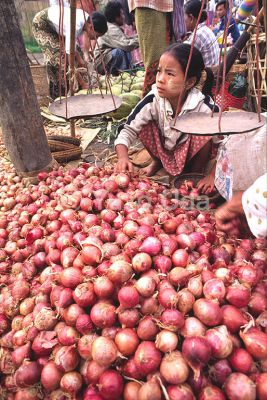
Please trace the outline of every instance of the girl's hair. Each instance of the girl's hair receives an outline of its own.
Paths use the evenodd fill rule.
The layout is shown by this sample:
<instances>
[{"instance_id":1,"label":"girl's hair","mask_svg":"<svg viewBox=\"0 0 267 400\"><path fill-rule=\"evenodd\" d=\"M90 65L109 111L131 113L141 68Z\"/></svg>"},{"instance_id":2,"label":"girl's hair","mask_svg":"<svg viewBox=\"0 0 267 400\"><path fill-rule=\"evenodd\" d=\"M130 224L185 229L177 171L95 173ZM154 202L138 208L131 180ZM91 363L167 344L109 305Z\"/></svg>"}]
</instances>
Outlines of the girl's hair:
<instances>
[{"instance_id":1,"label":"girl's hair","mask_svg":"<svg viewBox=\"0 0 267 400\"><path fill-rule=\"evenodd\" d=\"M187 15L191 15L195 18L197 19L199 15L201 8L202 2L199 0L190 0L186 3L185 8L185 12ZM204 22L207 18L207 14L206 10L203 10L200 19L200 23Z\"/></svg>"},{"instance_id":2,"label":"girl's hair","mask_svg":"<svg viewBox=\"0 0 267 400\"><path fill-rule=\"evenodd\" d=\"M195 47L193 47L192 56L189 67L187 75L187 79L194 77L196 78L196 84L198 83L201 77L203 69L207 71L207 78L202 90L203 94L207 95L211 95L211 91L213 84L213 73L209 68L205 68L205 66L201 52ZM172 44L165 50L163 54L168 53L172 55L177 61L180 65L184 74L188 63L191 45L183 43L184 44Z\"/></svg>"}]
</instances>

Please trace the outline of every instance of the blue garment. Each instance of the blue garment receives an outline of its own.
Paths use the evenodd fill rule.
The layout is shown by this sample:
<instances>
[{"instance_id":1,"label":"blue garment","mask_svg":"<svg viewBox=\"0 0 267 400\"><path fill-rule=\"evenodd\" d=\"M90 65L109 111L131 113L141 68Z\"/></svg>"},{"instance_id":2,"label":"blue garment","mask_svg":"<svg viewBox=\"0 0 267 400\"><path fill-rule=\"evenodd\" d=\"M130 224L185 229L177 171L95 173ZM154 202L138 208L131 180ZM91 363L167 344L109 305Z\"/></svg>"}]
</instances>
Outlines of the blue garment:
<instances>
[{"instance_id":1,"label":"blue garment","mask_svg":"<svg viewBox=\"0 0 267 400\"><path fill-rule=\"evenodd\" d=\"M131 65L131 53L117 48L118 49L112 49L112 58L111 62L109 66L109 70L111 70L113 69L121 71L129 69Z\"/></svg>"},{"instance_id":2,"label":"blue garment","mask_svg":"<svg viewBox=\"0 0 267 400\"><path fill-rule=\"evenodd\" d=\"M234 18L232 16L230 23L230 25L228 31L228 35L230 34L233 40L233 43L235 43L240 36L240 33L237 25ZM224 31L224 29L227 23L227 17L223 17L221 20L219 27L219 31Z\"/></svg>"}]
</instances>

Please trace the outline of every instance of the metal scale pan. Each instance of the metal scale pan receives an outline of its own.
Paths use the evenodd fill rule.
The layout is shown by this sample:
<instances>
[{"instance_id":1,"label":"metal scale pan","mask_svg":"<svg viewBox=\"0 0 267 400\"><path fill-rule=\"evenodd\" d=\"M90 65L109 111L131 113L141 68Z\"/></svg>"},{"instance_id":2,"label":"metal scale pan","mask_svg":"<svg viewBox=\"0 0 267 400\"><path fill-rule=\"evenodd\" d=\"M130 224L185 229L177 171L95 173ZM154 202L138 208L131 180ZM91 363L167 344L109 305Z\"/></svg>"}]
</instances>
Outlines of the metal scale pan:
<instances>
[{"instance_id":1,"label":"metal scale pan","mask_svg":"<svg viewBox=\"0 0 267 400\"><path fill-rule=\"evenodd\" d=\"M266 118L261 115L261 120L259 123L258 115L257 113L249 112L245 112L226 112L222 113L221 124L221 132L219 129L219 113L216 113L212 116L202 112L195 112L186 114L177 118L176 124L176 128L184 134L190 134L202 136L219 135L226 135L239 134L252 131L266 125Z\"/></svg>"},{"instance_id":2,"label":"metal scale pan","mask_svg":"<svg viewBox=\"0 0 267 400\"><path fill-rule=\"evenodd\" d=\"M66 98L61 99L54 102L49 106L49 111L56 116L64 118L68 120L72 119L97 116L114 111L120 107L122 100L120 97L103 94L103 96L100 94L89 94L87 95L82 95L72 96L67 98L67 105L66 102Z\"/></svg>"}]
</instances>

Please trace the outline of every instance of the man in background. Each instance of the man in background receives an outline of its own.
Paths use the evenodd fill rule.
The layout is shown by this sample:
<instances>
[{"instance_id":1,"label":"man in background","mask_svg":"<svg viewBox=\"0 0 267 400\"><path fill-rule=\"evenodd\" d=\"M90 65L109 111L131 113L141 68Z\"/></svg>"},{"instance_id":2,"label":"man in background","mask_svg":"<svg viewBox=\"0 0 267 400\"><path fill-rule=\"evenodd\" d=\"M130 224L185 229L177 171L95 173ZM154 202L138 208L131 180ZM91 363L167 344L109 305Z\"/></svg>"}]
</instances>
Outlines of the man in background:
<instances>
[{"instance_id":1,"label":"man in background","mask_svg":"<svg viewBox=\"0 0 267 400\"><path fill-rule=\"evenodd\" d=\"M218 30L214 30L214 33L217 35L218 32L223 32L226 26L229 12L229 8L228 3L226 0L220 0L216 5L216 13L217 15L220 19L220 24ZM231 35L233 43L235 43L238 39L240 37L240 33L236 22L234 18L235 17L232 17L230 23L227 35Z\"/></svg>"}]
</instances>

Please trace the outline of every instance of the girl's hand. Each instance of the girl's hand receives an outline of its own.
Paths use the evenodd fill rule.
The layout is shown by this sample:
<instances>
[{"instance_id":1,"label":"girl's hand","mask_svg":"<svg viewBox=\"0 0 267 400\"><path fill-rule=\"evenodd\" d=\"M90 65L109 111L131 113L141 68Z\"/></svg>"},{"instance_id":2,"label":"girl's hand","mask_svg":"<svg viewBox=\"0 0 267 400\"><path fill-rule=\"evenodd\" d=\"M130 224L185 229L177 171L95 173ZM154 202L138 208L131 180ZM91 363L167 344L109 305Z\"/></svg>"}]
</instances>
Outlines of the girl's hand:
<instances>
[{"instance_id":1,"label":"girl's hand","mask_svg":"<svg viewBox=\"0 0 267 400\"><path fill-rule=\"evenodd\" d=\"M123 158L119 158L117 164L115 166L115 172L133 172L133 165L129 159L128 157L121 157Z\"/></svg>"},{"instance_id":2,"label":"girl's hand","mask_svg":"<svg viewBox=\"0 0 267 400\"><path fill-rule=\"evenodd\" d=\"M214 188L214 176L210 174L200 180L197 185L197 187L201 192L201 193L205 194L209 194L213 192Z\"/></svg>"}]
</instances>

